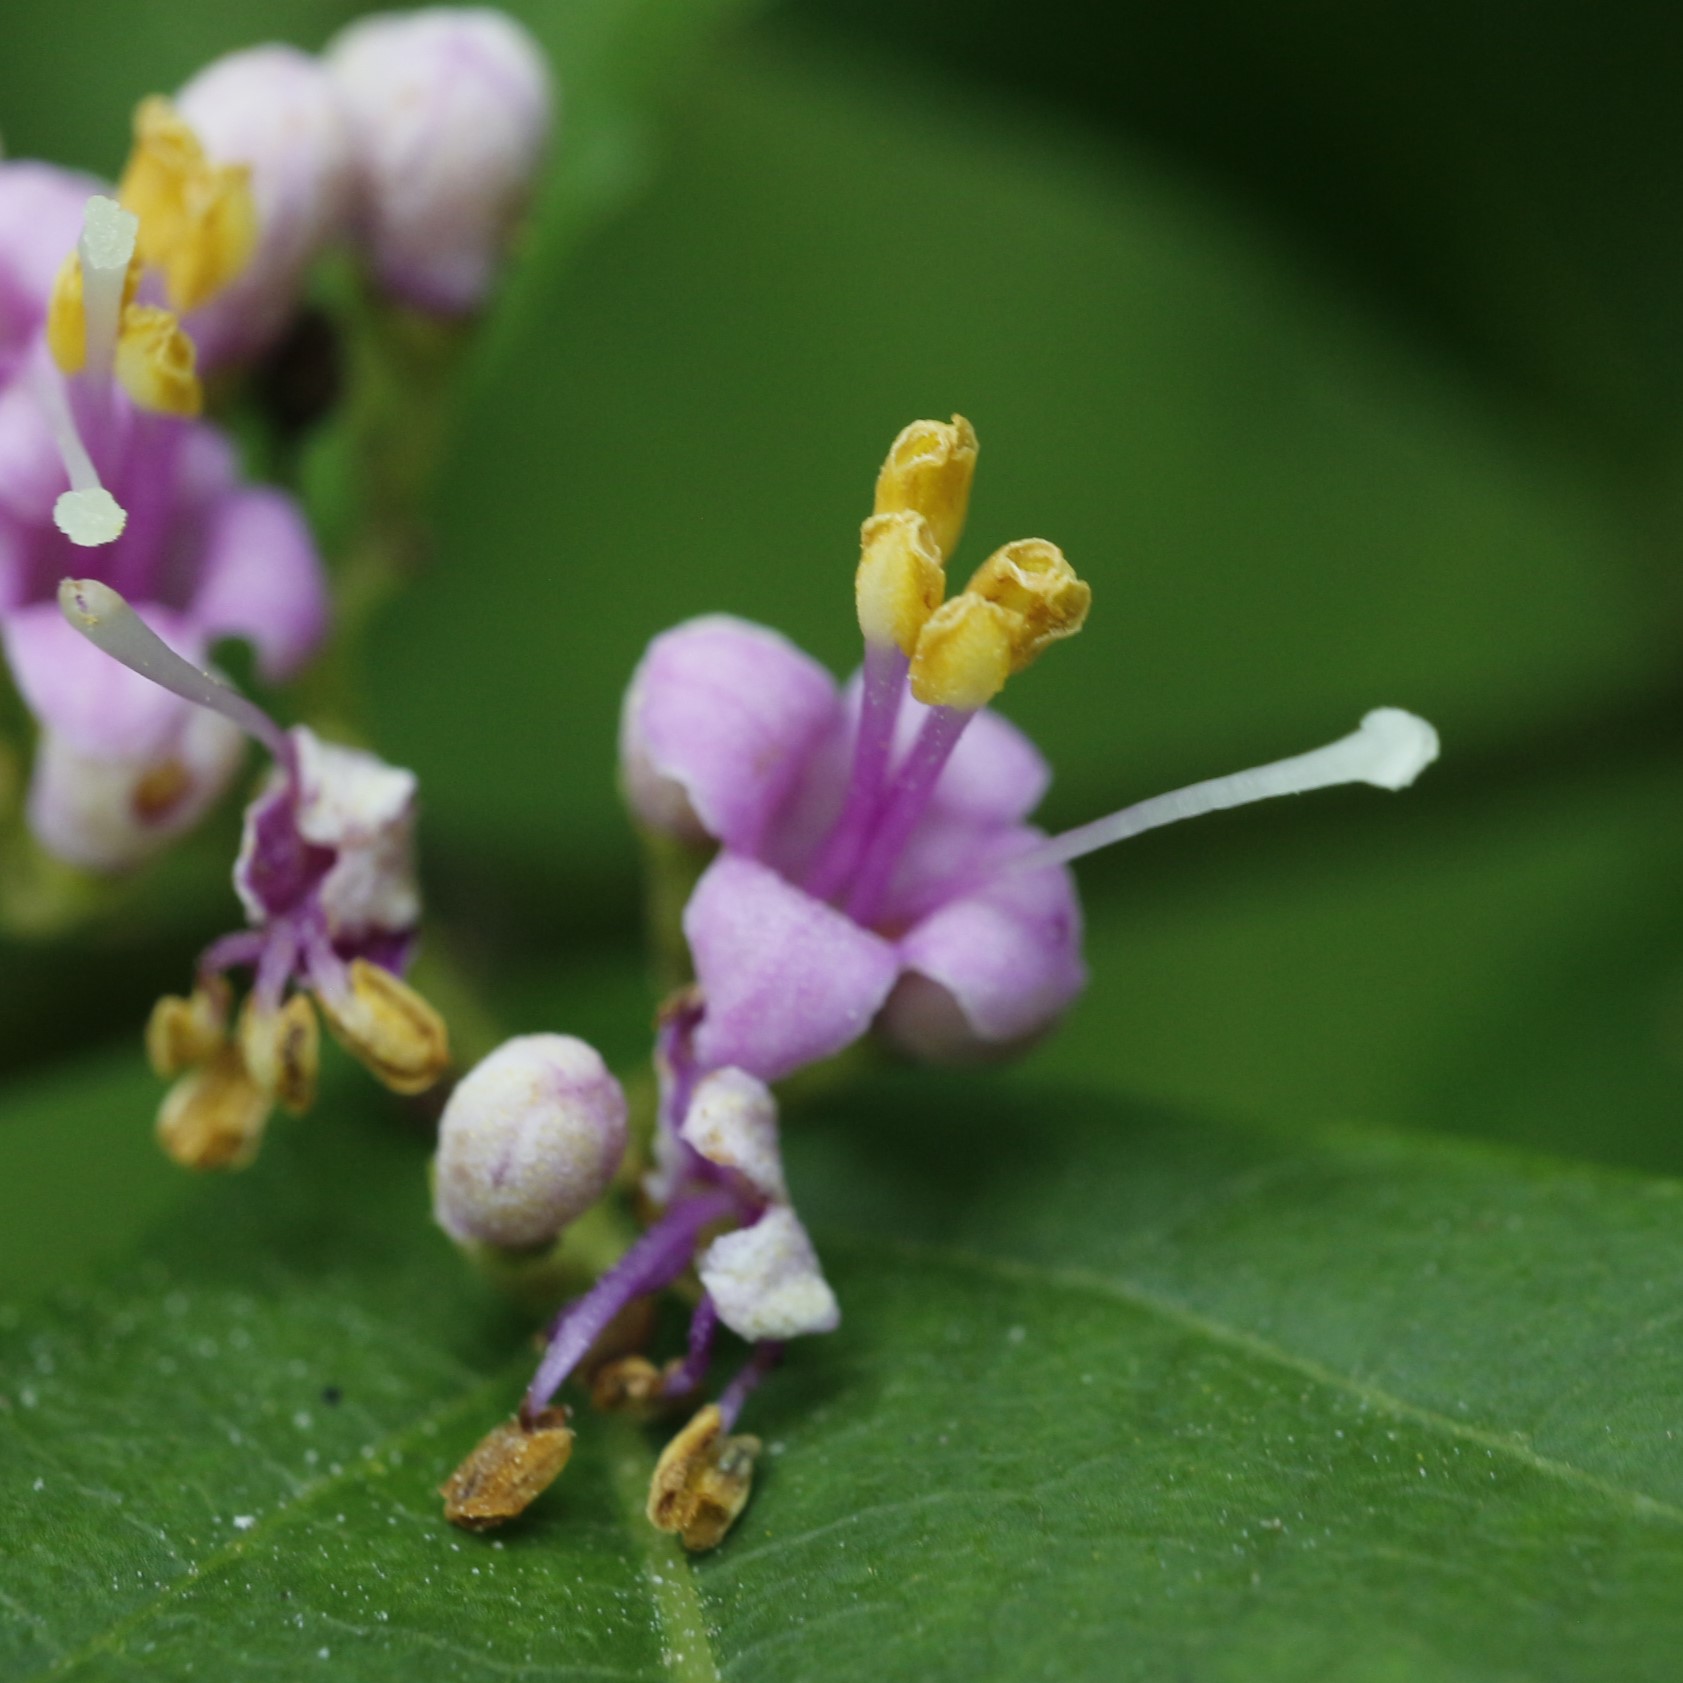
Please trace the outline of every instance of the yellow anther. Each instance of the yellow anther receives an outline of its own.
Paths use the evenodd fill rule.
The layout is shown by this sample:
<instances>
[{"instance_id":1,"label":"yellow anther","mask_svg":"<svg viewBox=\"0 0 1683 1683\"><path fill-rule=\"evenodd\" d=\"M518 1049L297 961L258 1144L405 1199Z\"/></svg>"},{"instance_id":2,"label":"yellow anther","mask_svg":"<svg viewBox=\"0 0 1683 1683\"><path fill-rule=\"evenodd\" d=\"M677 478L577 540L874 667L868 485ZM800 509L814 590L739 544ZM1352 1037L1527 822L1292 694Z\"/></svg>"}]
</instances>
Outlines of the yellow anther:
<instances>
[{"instance_id":1,"label":"yellow anther","mask_svg":"<svg viewBox=\"0 0 1683 1683\"><path fill-rule=\"evenodd\" d=\"M349 994L336 1002L320 997L321 1008L335 1036L387 1086L398 1093L411 1094L426 1090L444 1073L450 1061L446 1023L425 999L391 973L361 958L351 963Z\"/></svg>"},{"instance_id":2,"label":"yellow anther","mask_svg":"<svg viewBox=\"0 0 1683 1683\"><path fill-rule=\"evenodd\" d=\"M86 364L87 344L84 279L80 256L74 250L62 264L49 301L46 325L46 337L49 351L60 370L67 375L80 373ZM123 298L125 308L133 303L141 275L141 263L137 252L125 275Z\"/></svg>"},{"instance_id":3,"label":"yellow anther","mask_svg":"<svg viewBox=\"0 0 1683 1683\"><path fill-rule=\"evenodd\" d=\"M242 1167L255 1156L272 1105L269 1097L255 1084L237 1047L225 1045L207 1062L180 1078L165 1097L157 1121L157 1136L165 1151L180 1165L199 1170Z\"/></svg>"},{"instance_id":4,"label":"yellow anther","mask_svg":"<svg viewBox=\"0 0 1683 1683\"><path fill-rule=\"evenodd\" d=\"M1021 616L973 594L965 593L947 600L930 618L920 634L910 665L910 687L915 698L926 705L949 707L968 712L984 707L1003 687L1013 668L1013 652L1021 634Z\"/></svg>"},{"instance_id":5,"label":"yellow anther","mask_svg":"<svg viewBox=\"0 0 1683 1683\"><path fill-rule=\"evenodd\" d=\"M206 303L233 280L249 261L257 240L257 217L247 167L211 164L191 128L164 98L155 96L141 101L134 118L134 145L119 187L119 202L140 219L137 251L145 265L162 271L170 303L178 313L187 313Z\"/></svg>"},{"instance_id":6,"label":"yellow anther","mask_svg":"<svg viewBox=\"0 0 1683 1683\"><path fill-rule=\"evenodd\" d=\"M1058 547L1041 539L1027 539L1008 544L987 558L965 589L1019 616L1021 628L1014 627L1012 673L1023 671L1051 642L1077 634L1084 623L1091 603L1092 589L1079 578Z\"/></svg>"},{"instance_id":7,"label":"yellow anther","mask_svg":"<svg viewBox=\"0 0 1683 1683\"><path fill-rule=\"evenodd\" d=\"M939 554L944 558L954 552L964 526L978 449L976 435L967 420L955 414L950 423L920 420L904 428L892 445L877 480L874 509L877 515L907 511L921 514L929 523Z\"/></svg>"},{"instance_id":8,"label":"yellow anther","mask_svg":"<svg viewBox=\"0 0 1683 1683\"><path fill-rule=\"evenodd\" d=\"M927 520L916 512L902 512L875 515L864 523L861 535L862 552L856 576L856 599L859 624L867 642L883 646L895 644L910 658L924 625L946 593L942 558Z\"/></svg>"},{"instance_id":9,"label":"yellow anther","mask_svg":"<svg viewBox=\"0 0 1683 1683\"><path fill-rule=\"evenodd\" d=\"M307 1111L314 1102L319 1066L320 1033L317 1017L307 995L293 994L277 1010L259 1010L249 998L240 1018L240 1045L247 1067L257 1085L295 1115Z\"/></svg>"},{"instance_id":10,"label":"yellow anther","mask_svg":"<svg viewBox=\"0 0 1683 1683\"><path fill-rule=\"evenodd\" d=\"M719 1407L708 1404L664 1449L652 1478L647 1507L648 1519L660 1530L678 1533L686 1549L696 1553L717 1547L745 1506L751 1491L753 1467L761 1448L760 1439L748 1435L726 1436Z\"/></svg>"},{"instance_id":11,"label":"yellow anther","mask_svg":"<svg viewBox=\"0 0 1683 1683\"><path fill-rule=\"evenodd\" d=\"M515 1418L501 1424L483 1438L440 1489L448 1522L474 1532L490 1530L519 1515L555 1480L570 1459L575 1434L568 1428L566 1411L558 1408L547 1410L529 1425Z\"/></svg>"},{"instance_id":12,"label":"yellow anther","mask_svg":"<svg viewBox=\"0 0 1683 1683\"><path fill-rule=\"evenodd\" d=\"M153 412L182 417L198 416L202 406L202 389L196 374L196 349L174 314L159 307L131 303L123 313L117 347L115 371L126 392L138 407Z\"/></svg>"},{"instance_id":13,"label":"yellow anther","mask_svg":"<svg viewBox=\"0 0 1683 1683\"><path fill-rule=\"evenodd\" d=\"M226 986L219 981L198 989L189 997L166 995L156 1001L145 1030L146 1053L152 1068L160 1078L171 1079L196 1066L210 1061L223 1047L226 1036L228 1000Z\"/></svg>"}]
</instances>

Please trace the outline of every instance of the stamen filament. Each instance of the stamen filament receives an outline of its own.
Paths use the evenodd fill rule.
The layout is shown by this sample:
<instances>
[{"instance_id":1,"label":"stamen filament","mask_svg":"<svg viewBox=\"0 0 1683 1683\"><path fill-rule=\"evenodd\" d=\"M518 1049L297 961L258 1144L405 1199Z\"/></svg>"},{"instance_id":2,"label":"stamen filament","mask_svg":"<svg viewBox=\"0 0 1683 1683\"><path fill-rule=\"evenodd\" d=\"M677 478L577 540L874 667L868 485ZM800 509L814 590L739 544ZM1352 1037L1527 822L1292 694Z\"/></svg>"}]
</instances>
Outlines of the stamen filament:
<instances>
[{"instance_id":1,"label":"stamen filament","mask_svg":"<svg viewBox=\"0 0 1683 1683\"><path fill-rule=\"evenodd\" d=\"M887 769L902 696L906 688L909 658L897 645L867 642L863 668L861 709L849 782L839 817L818 852L808 878L807 889L815 898L827 900L838 891L854 868L870 821L877 807Z\"/></svg>"},{"instance_id":2,"label":"stamen filament","mask_svg":"<svg viewBox=\"0 0 1683 1683\"><path fill-rule=\"evenodd\" d=\"M1011 860L1006 868L1018 871L1048 869L1166 824L1275 797L1359 782L1392 790L1406 788L1439 754L1438 734L1426 721L1401 709L1383 708L1367 713L1357 731L1319 749L1149 799L1066 832Z\"/></svg>"},{"instance_id":3,"label":"stamen filament","mask_svg":"<svg viewBox=\"0 0 1683 1683\"><path fill-rule=\"evenodd\" d=\"M226 717L269 751L282 766L291 767L292 749L283 731L256 704L171 650L114 589L94 579L64 579L59 586L59 605L68 623L101 650L146 679L196 705Z\"/></svg>"},{"instance_id":4,"label":"stamen filament","mask_svg":"<svg viewBox=\"0 0 1683 1683\"><path fill-rule=\"evenodd\" d=\"M755 1345L752 1355L720 1395L717 1405L721 1418L723 1432L728 1432L733 1429L749 1396L782 1359L786 1347L782 1341L762 1341Z\"/></svg>"},{"instance_id":5,"label":"stamen filament","mask_svg":"<svg viewBox=\"0 0 1683 1683\"><path fill-rule=\"evenodd\" d=\"M661 1386L661 1396L671 1398L684 1397L696 1391L705 1379L710 1362L719 1320L718 1311L711 1295L704 1293L693 1313L688 1333L686 1354L681 1364L665 1377Z\"/></svg>"},{"instance_id":6,"label":"stamen filament","mask_svg":"<svg viewBox=\"0 0 1683 1683\"><path fill-rule=\"evenodd\" d=\"M913 746L879 808L879 812L845 908L849 918L868 926L877 914L906 845L927 808L937 782L974 712L941 706L930 708Z\"/></svg>"},{"instance_id":7,"label":"stamen filament","mask_svg":"<svg viewBox=\"0 0 1683 1683\"><path fill-rule=\"evenodd\" d=\"M548 1348L521 1404L521 1418L529 1422L539 1416L564 1381L619 1312L634 1299L662 1289L689 1266L698 1234L710 1223L735 1213L739 1207L734 1195L721 1191L676 1202L659 1221L645 1232L585 1296L572 1305L557 1319Z\"/></svg>"}]
</instances>

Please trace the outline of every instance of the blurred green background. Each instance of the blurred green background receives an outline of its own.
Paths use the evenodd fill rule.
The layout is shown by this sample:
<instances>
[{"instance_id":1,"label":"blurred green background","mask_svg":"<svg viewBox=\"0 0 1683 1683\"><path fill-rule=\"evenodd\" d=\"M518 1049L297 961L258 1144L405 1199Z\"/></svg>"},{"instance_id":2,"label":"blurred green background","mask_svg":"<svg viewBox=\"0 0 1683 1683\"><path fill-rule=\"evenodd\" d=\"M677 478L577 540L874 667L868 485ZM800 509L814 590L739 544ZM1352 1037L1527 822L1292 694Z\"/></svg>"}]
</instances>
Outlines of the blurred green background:
<instances>
[{"instance_id":1,"label":"blurred green background","mask_svg":"<svg viewBox=\"0 0 1683 1683\"><path fill-rule=\"evenodd\" d=\"M1127 3L1103 14L1002 0L793 0L785 6L518 4L558 61L567 109L558 162L492 327L476 350L438 506L437 563L380 626L370 687L373 739L423 776L425 858L440 923L510 1028L575 1028L629 1063L647 1047L635 859L612 785L617 696L646 639L681 616L723 608L776 624L841 671L856 657L849 570L877 459L903 421L962 409L983 440L967 558L1030 532L1059 541L1096 588L1091 625L1004 697L1058 766L1050 823L1332 738L1379 702L1416 708L1441 729L1444 761L1406 798L1350 791L1171 831L1083 865L1094 985L1032 1067L1149 1097L1283 1122L1359 1118L1670 1172L1683 1168L1683 898L1679 894L1678 536L1683 515L1682 13L1659 6L1274 5ZM0 54L0 121L9 151L112 170L136 95L178 83L211 53L269 35L317 46L352 9L322 0L76 4L9 17ZM134 1038L151 995L185 980L196 943L231 920L226 824L105 925L60 948L0 944L0 1066L50 1093L55 1061ZM174 1184L140 1129L109 1132L89 1181L13 1228L31 1244L116 1229Z\"/></svg>"}]
</instances>

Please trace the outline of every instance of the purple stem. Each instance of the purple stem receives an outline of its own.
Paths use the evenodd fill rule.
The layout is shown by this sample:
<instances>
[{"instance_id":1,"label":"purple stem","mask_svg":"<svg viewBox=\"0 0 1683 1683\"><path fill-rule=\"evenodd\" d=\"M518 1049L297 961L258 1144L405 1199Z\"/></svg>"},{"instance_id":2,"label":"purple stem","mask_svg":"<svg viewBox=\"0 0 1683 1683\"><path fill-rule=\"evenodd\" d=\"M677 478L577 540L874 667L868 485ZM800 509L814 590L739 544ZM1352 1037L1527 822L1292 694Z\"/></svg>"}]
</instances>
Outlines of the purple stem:
<instances>
[{"instance_id":1,"label":"purple stem","mask_svg":"<svg viewBox=\"0 0 1683 1683\"><path fill-rule=\"evenodd\" d=\"M737 1212L739 1205L735 1195L721 1191L676 1202L587 1293L560 1316L552 1329L551 1340L521 1405L521 1417L530 1422L548 1405L555 1393L613 1319L631 1300L664 1288L688 1266L699 1231L713 1221Z\"/></svg>"},{"instance_id":2,"label":"purple stem","mask_svg":"<svg viewBox=\"0 0 1683 1683\"><path fill-rule=\"evenodd\" d=\"M197 967L198 975L202 978L218 975L233 967L257 964L265 949L266 941L263 932L252 930L243 930L224 935L211 943L200 956Z\"/></svg>"},{"instance_id":3,"label":"purple stem","mask_svg":"<svg viewBox=\"0 0 1683 1683\"><path fill-rule=\"evenodd\" d=\"M763 1341L756 1344L749 1359L730 1382L718 1399L723 1428L727 1432L733 1429L749 1396L782 1359L785 1347L782 1341Z\"/></svg>"},{"instance_id":4,"label":"purple stem","mask_svg":"<svg viewBox=\"0 0 1683 1683\"><path fill-rule=\"evenodd\" d=\"M882 793L910 661L897 646L867 643L864 662L862 700L849 783L839 816L819 850L805 882L808 893L827 901L841 889L855 866Z\"/></svg>"},{"instance_id":5,"label":"purple stem","mask_svg":"<svg viewBox=\"0 0 1683 1683\"><path fill-rule=\"evenodd\" d=\"M890 788L846 902L846 913L857 923L868 926L877 915L905 847L927 807L939 778L974 713L945 707L931 708L912 748Z\"/></svg>"},{"instance_id":6,"label":"purple stem","mask_svg":"<svg viewBox=\"0 0 1683 1683\"><path fill-rule=\"evenodd\" d=\"M257 966L252 995L256 1008L264 1012L273 1011L280 1006L287 985L293 974L298 955L298 940L295 931L283 921L270 930L260 959Z\"/></svg>"},{"instance_id":7,"label":"purple stem","mask_svg":"<svg viewBox=\"0 0 1683 1683\"><path fill-rule=\"evenodd\" d=\"M693 1313L689 1329L687 1351L683 1363L663 1382L662 1395L666 1397L684 1397L698 1389L705 1378L710 1362L719 1319L716 1307L710 1295L704 1294Z\"/></svg>"}]
</instances>

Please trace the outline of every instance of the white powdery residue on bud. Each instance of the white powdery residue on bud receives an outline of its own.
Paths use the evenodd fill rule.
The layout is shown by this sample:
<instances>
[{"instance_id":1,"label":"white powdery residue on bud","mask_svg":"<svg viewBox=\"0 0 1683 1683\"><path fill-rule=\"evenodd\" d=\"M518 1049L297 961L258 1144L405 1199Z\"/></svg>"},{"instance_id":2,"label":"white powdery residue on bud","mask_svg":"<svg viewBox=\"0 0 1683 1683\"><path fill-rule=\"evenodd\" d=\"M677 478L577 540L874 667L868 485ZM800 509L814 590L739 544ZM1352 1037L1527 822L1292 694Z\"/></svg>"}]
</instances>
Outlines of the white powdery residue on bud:
<instances>
[{"instance_id":1,"label":"white powdery residue on bud","mask_svg":"<svg viewBox=\"0 0 1683 1683\"><path fill-rule=\"evenodd\" d=\"M304 840L338 854L321 886L321 903L334 935L352 935L371 930L401 931L413 928L420 916L420 898L415 869L413 840L417 778L407 769L392 766L367 751L324 742L303 726L290 732L298 769L299 798L296 827Z\"/></svg>"},{"instance_id":2,"label":"white powdery residue on bud","mask_svg":"<svg viewBox=\"0 0 1683 1683\"><path fill-rule=\"evenodd\" d=\"M832 1331L840 1322L839 1306L824 1276L809 1235L791 1208L775 1205L752 1225L717 1238L699 1260L698 1274L726 1326L748 1341L777 1340Z\"/></svg>"},{"instance_id":3,"label":"white powdery residue on bud","mask_svg":"<svg viewBox=\"0 0 1683 1683\"><path fill-rule=\"evenodd\" d=\"M698 1083L680 1132L684 1141L710 1162L739 1173L762 1198L775 1203L788 1203L789 1196L780 1155L777 1103L767 1085L739 1068L729 1067L710 1073Z\"/></svg>"},{"instance_id":4,"label":"white powdery residue on bud","mask_svg":"<svg viewBox=\"0 0 1683 1683\"><path fill-rule=\"evenodd\" d=\"M216 165L247 165L258 224L256 248L248 265L227 290L194 315L192 329L202 353L212 360L252 354L270 342L286 323L298 303L308 268L319 254L348 231L355 191L356 174L349 128L330 77L321 60L289 46L268 44L225 55L199 71L179 94L174 104Z\"/></svg>"},{"instance_id":5,"label":"white powdery residue on bud","mask_svg":"<svg viewBox=\"0 0 1683 1683\"><path fill-rule=\"evenodd\" d=\"M419 309L444 315L466 314L482 304L532 187L554 119L551 80L539 47L520 25L497 11L472 8L435 8L367 17L339 33L324 55L349 124L360 182L357 232L376 277L393 294Z\"/></svg>"},{"instance_id":6,"label":"white powdery residue on bud","mask_svg":"<svg viewBox=\"0 0 1683 1683\"><path fill-rule=\"evenodd\" d=\"M441 1121L433 1207L440 1226L457 1241L517 1248L544 1244L602 1196L618 1167L626 1146L626 1106L622 1088L592 1047L570 1035L540 1034L512 1038L476 1066L454 1090Z\"/></svg>"}]
</instances>

